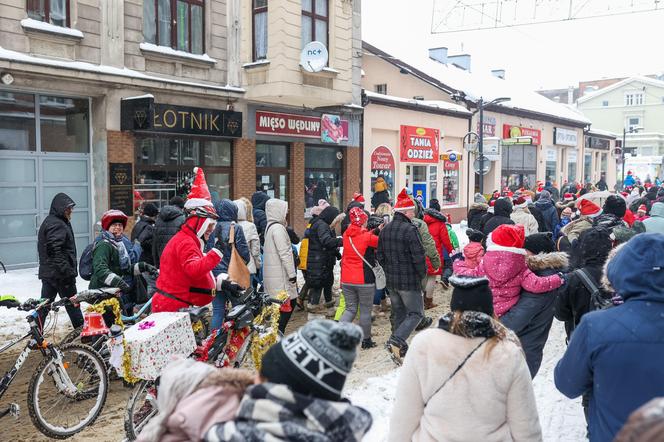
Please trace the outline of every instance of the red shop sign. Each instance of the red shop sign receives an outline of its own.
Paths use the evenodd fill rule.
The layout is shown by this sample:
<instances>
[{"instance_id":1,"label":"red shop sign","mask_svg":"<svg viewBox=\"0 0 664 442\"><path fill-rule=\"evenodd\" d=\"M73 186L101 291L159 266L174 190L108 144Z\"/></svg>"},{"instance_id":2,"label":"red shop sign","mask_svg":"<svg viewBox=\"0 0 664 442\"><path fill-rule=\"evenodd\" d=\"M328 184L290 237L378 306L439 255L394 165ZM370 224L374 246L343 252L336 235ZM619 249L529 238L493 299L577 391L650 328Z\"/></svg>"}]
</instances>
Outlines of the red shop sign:
<instances>
[{"instance_id":1,"label":"red shop sign","mask_svg":"<svg viewBox=\"0 0 664 442\"><path fill-rule=\"evenodd\" d=\"M291 114L260 111L256 111L256 133L260 134L284 136L294 136L320 139L321 135L321 118Z\"/></svg>"},{"instance_id":2,"label":"red shop sign","mask_svg":"<svg viewBox=\"0 0 664 442\"><path fill-rule=\"evenodd\" d=\"M400 128L400 161L423 163L437 163L439 159L439 130L436 129L402 125Z\"/></svg>"},{"instance_id":3,"label":"red shop sign","mask_svg":"<svg viewBox=\"0 0 664 442\"><path fill-rule=\"evenodd\" d=\"M541 145L541 131L536 129L508 125L504 123L503 128L503 139L515 138L523 136L528 136L532 137L532 145Z\"/></svg>"},{"instance_id":4,"label":"red shop sign","mask_svg":"<svg viewBox=\"0 0 664 442\"><path fill-rule=\"evenodd\" d=\"M384 146L378 146L373 150L371 157L371 170L395 170L395 162L392 153L388 147Z\"/></svg>"}]
</instances>

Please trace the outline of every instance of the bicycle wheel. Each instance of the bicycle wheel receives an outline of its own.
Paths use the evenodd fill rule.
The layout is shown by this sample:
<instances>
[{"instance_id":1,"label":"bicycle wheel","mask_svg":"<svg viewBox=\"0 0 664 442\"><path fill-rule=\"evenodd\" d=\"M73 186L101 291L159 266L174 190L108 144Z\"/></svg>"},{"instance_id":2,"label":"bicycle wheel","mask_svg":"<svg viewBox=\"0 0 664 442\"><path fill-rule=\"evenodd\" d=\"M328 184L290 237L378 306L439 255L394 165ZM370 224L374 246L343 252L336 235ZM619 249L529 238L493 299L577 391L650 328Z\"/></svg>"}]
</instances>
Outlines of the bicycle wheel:
<instances>
[{"instance_id":1,"label":"bicycle wheel","mask_svg":"<svg viewBox=\"0 0 664 442\"><path fill-rule=\"evenodd\" d=\"M28 392L28 408L31 419L37 429L46 436L57 439L65 439L79 432L94 422L102 411L107 396L109 380L104 362L92 348L79 344L67 344L53 349L54 353L59 351L62 357L61 362L54 356L44 359L37 368L30 381Z\"/></svg>"},{"instance_id":2,"label":"bicycle wheel","mask_svg":"<svg viewBox=\"0 0 664 442\"><path fill-rule=\"evenodd\" d=\"M136 440L140 432L150 419L158 413L156 400L157 388L154 381L141 380L136 384L127 404L124 421L124 426L127 439L131 441Z\"/></svg>"},{"instance_id":3,"label":"bicycle wheel","mask_svg":"<svg viewBox=\"0 0 664 442\"><path fill-rule=\"evenodd\" d=\"M107 334L87 337L83 338L80 334L82 330L82 326L81 326L68 333L59 343L60 346L71 343L82 344L90 347L95 350L104 362L107 370L112 380L116 380L117 376L114 369L110 364L110 351L107 345L105 345L108 338Z\"/></svg>"}]
</instances>

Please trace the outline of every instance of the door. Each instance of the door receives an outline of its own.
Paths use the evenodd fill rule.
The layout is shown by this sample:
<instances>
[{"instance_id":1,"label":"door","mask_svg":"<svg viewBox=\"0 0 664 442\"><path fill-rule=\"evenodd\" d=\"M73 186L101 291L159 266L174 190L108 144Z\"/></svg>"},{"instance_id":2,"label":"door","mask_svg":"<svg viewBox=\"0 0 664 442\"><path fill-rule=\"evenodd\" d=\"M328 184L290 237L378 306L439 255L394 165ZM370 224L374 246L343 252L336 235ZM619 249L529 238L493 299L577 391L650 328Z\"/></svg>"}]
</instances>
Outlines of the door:
<instances>
[{"instance_id":1,"label":"door","mask_svg":"<svg viewBox=\"0 0 664 442\"><path fill-rule=\"evenodd\" d=\"M272 198L280 199L286 201L288 200L287 189L287 173L283 172L274 172L258 169L257 179L259 182L260 189L264 191Z\"/></svg>"},{"instance_id":2,"label":"door","mask_svg":"<svg viewBox=\"0 0 664 442\"><path fill-rule=\"evenodd\" d=\"M407 165L406 170L407 186L411 190L413 197L419 199L425 208L432 199L438 199L437 186L438 188L438 170L437 165Z\"/></svg>"}]
</instances>

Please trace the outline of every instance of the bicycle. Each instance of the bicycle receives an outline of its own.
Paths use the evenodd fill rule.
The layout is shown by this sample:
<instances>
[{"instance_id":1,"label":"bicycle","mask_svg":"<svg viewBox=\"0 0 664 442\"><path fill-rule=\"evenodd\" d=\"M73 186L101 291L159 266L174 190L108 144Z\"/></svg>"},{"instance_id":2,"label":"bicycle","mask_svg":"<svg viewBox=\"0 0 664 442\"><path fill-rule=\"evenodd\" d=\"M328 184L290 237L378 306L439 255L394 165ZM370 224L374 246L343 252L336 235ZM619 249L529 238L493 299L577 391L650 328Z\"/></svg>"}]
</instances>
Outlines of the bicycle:
<instances>
[{"instance_id":1,"label":"bicycle","mask_svg":"<svg viewBox=\"0 0 664 442\"><path fill-rule=\"evenodd\" d=\"M23 340L28 340L25 348L18 356L15 364L0 380L0 398L4 395L31 351L39 350L43 358L31 378L28 389L28 408L31 419L36 428L47 437L58 439L68 438L94 423L101 412L105 403L108 391L108 377L102 360L92 348L81 344L56 345L45 340L39 312L46 309L57 310L71 300L66 298L55 302L47 300L30 300L12 307L31 312L26 318L31 330L25 335L9 342L0 348L0 354ZM0 418L9 415L18 417L20 410L18 404L13 403L0 413ZM77 419L71 415L78 413L82 415Z\"/></svg>"},{"instance_id":2,"label":"bicycle","mask_svg":"<svg viewBox=\"0 0 664 442\"><path fill-rule=\"evenodd\" d=\"M235 301L236 305L229 311L221 328L213 330L201 343L191 356L198 361L212 363L218 367L231 367L238 368L244 365L247 355L251 354L256 370L260 369L262 354L273 344L282 337L278 327L279 309L285 300L270 297L264 293L248 288ZM157 394L158 380L141 380L136 384L127 404L124 426L127 439L131 441L136 439L142 429L157 412Z\"/></svg>"}]
</instances>

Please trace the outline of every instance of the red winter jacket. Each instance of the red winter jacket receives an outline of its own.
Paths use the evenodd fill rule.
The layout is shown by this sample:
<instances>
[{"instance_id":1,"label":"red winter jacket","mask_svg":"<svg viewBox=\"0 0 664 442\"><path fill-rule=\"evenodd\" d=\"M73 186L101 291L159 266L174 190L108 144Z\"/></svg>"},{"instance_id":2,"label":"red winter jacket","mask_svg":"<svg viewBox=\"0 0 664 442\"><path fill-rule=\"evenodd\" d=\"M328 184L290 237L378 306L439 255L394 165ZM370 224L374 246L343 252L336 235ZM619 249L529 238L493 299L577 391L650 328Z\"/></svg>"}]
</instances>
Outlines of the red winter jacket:
<instances>
[{"instance_id":1,"label":"red winter jacket","mask_svg":"<svg viewBox=\"0 0 664 442\"><path fill-rule=\"evenodd\" d=\"M168 242L160 257L160 274L156 283L158 289L197 306L203 306L208 304L213 300L211 295L190 292L189 288L213 289L216 285L212 270L221 262L221 255L214 248L207 254L203 253L203 243L194 233L187 220L182 226L180 231ZM153 296L152 305L152 312L174 312L189 305L166 297L157 291Z\"/></svg>"},{"instance_id":2,"label":"red winter jacket","mask_svg":"<svg viewBox=\"0 0 664 442\"><path fill-rule=\"evenodd\" d=\"M364 228L351 224L345 231L343 235L343 254L341 262L341 283L356 284L373 284L375 280L372 269L363 262L351 245L350 238L352 238L353 244L357 250L370 264L374 265L375 261L375 250L378 245L378 236Z\"/></svg>"},{"instance_id":3,"label":"red winter jacket","mask_svg":"<svg viewBox=\"0 0 664 442\"><path fill-rule=\"evenodd\" d=\"M427 210L424 219L428 227L430 233L433 238L436 245L436 248L441 258L444 256L443 247L447 250L449 256L453 250L453 246L451 242L445 221L445 218L440 214L436 212ZM443 266L437 270L433 269L429 258L426 258L428 275L442 275Z\"/></svg>"}]
</instances>

